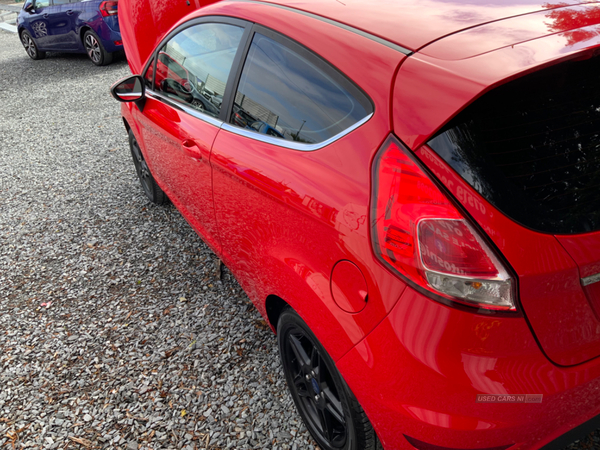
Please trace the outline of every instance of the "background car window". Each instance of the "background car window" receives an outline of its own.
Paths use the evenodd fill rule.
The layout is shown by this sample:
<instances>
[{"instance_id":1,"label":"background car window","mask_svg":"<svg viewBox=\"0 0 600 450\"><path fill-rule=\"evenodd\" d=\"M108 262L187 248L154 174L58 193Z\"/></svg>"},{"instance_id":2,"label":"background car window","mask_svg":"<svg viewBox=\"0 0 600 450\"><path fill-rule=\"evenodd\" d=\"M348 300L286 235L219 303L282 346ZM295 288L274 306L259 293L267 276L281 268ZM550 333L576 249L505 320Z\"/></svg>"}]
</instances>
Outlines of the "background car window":
<instances>
[{"instance_id":1,"label":"background car window","mask_svg":"<svg viewBox=\"0 0 600 450\"><path fill-rule=\"evenodd\" d=\"M155 85L155 90L167 96L205 113L215 117L219 115L226 84L236 51L244 31L241 27L226 24L204 23L187 28L167 42L160 50L157 57Z\"/></svg>"},{"instance_id":2,"label":"background car window","mask_svg":"<svg viewBox=\"0 0 600 450\"><path fill-rule=\"evenodd\" d=\"M372 107L364 95L356 88L352 94L336 80L342 77L332 68L318 66L307 58L283 45L263 35L257 33L254 37L243 69L235 99L230 123L263 134L288 140L307 143L316 143L324 141L345 130L372 112Z\"/></svg>"}]
</instances>

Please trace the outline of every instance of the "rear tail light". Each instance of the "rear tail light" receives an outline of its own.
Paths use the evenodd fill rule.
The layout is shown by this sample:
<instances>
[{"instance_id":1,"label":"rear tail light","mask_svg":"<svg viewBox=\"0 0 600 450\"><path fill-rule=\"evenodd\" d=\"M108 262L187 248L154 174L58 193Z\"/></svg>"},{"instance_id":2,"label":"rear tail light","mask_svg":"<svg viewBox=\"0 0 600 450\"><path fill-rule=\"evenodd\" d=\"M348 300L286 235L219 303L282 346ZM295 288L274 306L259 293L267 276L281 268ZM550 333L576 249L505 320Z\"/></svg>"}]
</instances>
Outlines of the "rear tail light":
<instances>
[{"instance_id":1,"label":"rear tail light","mask_svg":"<svg viewBox=\"0 0 600 450\"><path fill-rule=\"evenodd\" d=\"M100 4L99 9L102 16L105 17L113 15L116 15L118 12L118 1L116 0L108 0L110 1L105 1Z\"/></svg>"},{"instance_id":2,"label":"rear tail light","mask_svg":"<svg viewBox=\"0 0 600 450\"><path fill-rule=\"evenodd\" d=\"M371 226L373 244L376 255L386 266L439 298L486 309L516 311L513 281L502 264L482 238L444 194L412 158L409 151L394 137L390 135L376 156L373 168L373 189Z\"/></svg>"}]
</instances>

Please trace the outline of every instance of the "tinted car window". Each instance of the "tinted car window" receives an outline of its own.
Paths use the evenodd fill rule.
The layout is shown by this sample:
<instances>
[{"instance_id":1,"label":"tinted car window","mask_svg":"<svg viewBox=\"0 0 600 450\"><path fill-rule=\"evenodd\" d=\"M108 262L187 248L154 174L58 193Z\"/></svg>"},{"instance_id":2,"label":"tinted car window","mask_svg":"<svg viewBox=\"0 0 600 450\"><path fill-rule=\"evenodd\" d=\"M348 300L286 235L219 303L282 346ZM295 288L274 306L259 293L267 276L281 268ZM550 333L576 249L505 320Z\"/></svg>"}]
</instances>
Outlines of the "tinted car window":
<instances>
[{"instance_id":1,"label":"tinted car window","mask_svg":"<svg viewBox=\"0 0 600 450\"><path fill-rule=\"evenodd\" d=\"M563 63L511 82L485 95L462 113L428 144L469 183L489 201L506 214L527 227L555 234L581 233L600 229L600 77L600 57L583 61Z\"/></svg>"},{"instance_id":2,"label":"tinted car window","mask_svg":"<svg viewBox=\"0 0 600 450\"><path fill-rule=\"evenodd\" d=\"M39 9L37 8L41 8L48 7L50 4L50 0L36 0L34 4L34 8Z\"/></svg>"},{"instance_id":3,"label":"tinted car window","mask_svg":"<svg viewBox=\"0 0 600 450\"><path fill-rule=\"evenodd\" d=\"M227 80L237 49L243 33L243 28L233 25L213 23L204 23L187 28L168 41L160 50L157 57L155 84L155 90L171 98L212 116L218 117Z\"/></svg>"},{"instance_id":4,"label":"tinted car window","mask_svg":"<svg viewBox=\"0 0 600 450\"><path fill-rule=\"evenodd\" d=\"M235 98L230 123L263 134L287 140L312 144L324 141L342 132L372 113L372 107L366 96L344 78L334 69L323 63L320 59L301 48L297 51L262 34L255 33L242 73Z\"/></svg>"}]
</instances>

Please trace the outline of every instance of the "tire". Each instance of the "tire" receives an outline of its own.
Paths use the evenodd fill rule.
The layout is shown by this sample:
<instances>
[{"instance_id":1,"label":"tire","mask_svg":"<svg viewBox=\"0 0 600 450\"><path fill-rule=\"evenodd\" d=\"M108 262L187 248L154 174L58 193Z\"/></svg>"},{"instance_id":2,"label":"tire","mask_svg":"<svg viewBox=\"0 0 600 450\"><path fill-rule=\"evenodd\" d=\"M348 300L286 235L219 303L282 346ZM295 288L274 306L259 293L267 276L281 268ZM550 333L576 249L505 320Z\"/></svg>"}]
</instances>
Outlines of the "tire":
<instances>
[{"instance_id":1,"label":"tire","mask_svg":"<svg viewBox=\"0 0 600 450\"><path fill-rule=\"evenodd\" d=\"M101 41L95 33L91 30L87 30L84 35L83 39L83 43L87 54L90 59L95 65L100 66L107 65L111 63L113 59L113 54L106 51L103 46Z\"/></svg>"},{"instance_id":2,"label":"tire","mask_svg":"<svg viewBox=\"0 0 600 450\"><path fill-rule=\"evenodd\" d=\"M287 308L280 315L277 328L279 349L286 380L294 402L308 430L322 450L375 450L381 448L375 432L365 413L336 368L334 362L306 324L293 309Z\"/></svg>"},{"instance_id":3,"label":"tire","mask_svg":"<svg viewBox=\"0 0 600 450\"><path fill-rule=\"evenodd\" d=\"M29 57L34 60L38 60L42 59L46 57L46 52L39 51L39 50L34 40L31 35L28 31L23 31L21 34L21 42L25 49Z\"/></svg>"},{"instance_id":4,"label":"tire","mask_svg":"<svg viewBox=\"0 0 600 450\"><path fill-rule=\"evenodd\" d=\"M139 145L131 129L129 131L129 140L130 148L135 168L143 190L146 195L151 202L160 205L166 204L169 200L167 196L157 184L149 169Z\"/></svg>"}]
</instances>

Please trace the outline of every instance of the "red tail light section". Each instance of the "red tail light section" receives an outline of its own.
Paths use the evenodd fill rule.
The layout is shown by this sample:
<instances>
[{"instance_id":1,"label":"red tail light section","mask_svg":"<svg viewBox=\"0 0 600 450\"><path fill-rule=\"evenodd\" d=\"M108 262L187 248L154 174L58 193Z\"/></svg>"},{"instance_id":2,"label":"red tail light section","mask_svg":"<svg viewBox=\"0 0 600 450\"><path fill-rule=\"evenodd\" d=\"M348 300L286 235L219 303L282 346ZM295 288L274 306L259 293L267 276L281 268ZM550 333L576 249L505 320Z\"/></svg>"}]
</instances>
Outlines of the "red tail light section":
<instances>
[{"instance_id":1,"label":"red tail light section","mask_svg":"<svg viewBox=\"0 0 600 450\"><path fill-rule=\"evenodd\" d=\"M102 16L105 17L113 15L116 15L118 12L118 1L116 0L108 0L110 1L105 1L100 4L99 9Z\"/></svg>"},{"instance_id":2,"label":"red tail light section","mask_svg":"<svg viewBox=\"0 0 600 450\"><path fill-rule=\"evenodd\" d=\"M376 155L373 167L373 184L371 222L373 246L376 254L383 263L397 273L438 297L455 302L486 309L510 311L516 310L513 281L501 263L477 232L414 160L408 151L394 136L390 136Z\"/></svg>"},{"instance_id":3,"label":"red tail light section","mask_svg":"<svg viewBox=\"0 0 600 450\"><path fill-rule=\"evenodd\" d=\"M477 240L475 232L462 220L434 219L424 219L419 222L418 228L419 246L423 267L433 271L449 273L462 276L468 274L479 277L494 277L497 273L497 269L488 255L482 251L482 244Z\"/></svg>"}]
</instances>

